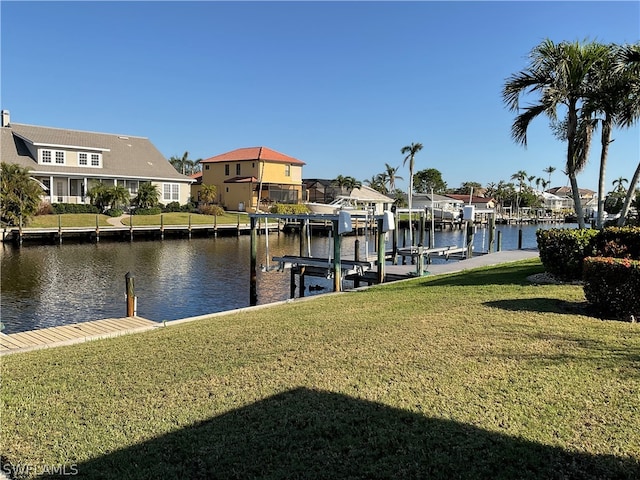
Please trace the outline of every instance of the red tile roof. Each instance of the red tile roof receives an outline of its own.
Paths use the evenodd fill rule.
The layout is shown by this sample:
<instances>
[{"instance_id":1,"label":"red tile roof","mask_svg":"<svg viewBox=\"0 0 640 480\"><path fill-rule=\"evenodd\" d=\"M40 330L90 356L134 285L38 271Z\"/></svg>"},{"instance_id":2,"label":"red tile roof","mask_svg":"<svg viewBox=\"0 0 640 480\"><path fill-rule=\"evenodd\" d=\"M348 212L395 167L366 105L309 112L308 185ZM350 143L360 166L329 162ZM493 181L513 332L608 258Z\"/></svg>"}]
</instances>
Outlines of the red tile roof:
<instances>
[{"instance_id":1,"label":"red tile roof","mask_svg":"<svg viewBox=\"0 0 640 480\"><path fill-rule=\"evenodd\" d=\"M249 147L238 149L202 160L200 163L211 163L226 162L259 160L298 165L305 165L305 162L270 149L266 147Z\"/></svg>"}]
</instances>

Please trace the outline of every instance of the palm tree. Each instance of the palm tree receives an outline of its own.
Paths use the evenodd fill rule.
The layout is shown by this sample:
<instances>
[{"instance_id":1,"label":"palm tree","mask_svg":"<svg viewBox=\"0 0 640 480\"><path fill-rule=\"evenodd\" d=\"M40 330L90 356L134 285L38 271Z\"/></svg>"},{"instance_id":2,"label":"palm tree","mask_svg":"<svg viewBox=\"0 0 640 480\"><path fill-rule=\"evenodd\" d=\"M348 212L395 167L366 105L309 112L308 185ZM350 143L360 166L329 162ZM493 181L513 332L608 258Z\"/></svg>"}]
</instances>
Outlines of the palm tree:
<instances>
[{"instance_id":1,"label":"palm tree","mask_svg":"<svg viewBox=\"0 0 640 480\"><path fill-rule=\"evenodd\" d=\"M342 193L345 189L348 196L354 188L360 188L362 185L362 183L351 176L345 176L339 175L332 181L332 185L339 187Z\"/></svg>"},{"instance_id":2,"label":"palm tree","mask_svg":"<svg viewBox=\"0 0 640 480\"><path fill-rule=\"evenodd\" d=\"M640 117L640 105L638 101L637 86L639 82L639 75L628 68L618 69L618 63L620 46L610 45L607 48L607 55L597 64L591 77L592 90L588 99L585 103L584 110L590 114L600 114L602 118L598 119L601 125L601 148L598 191L598 204L597 225L600 229L604 224L605 176L608 153L613 127L629 127Z\"/></svg>"},{"instance_id":3,"label":"palm tree","mask_svg":"<svg viewBox=\"0 0 640 480\"><path fill-rule=\"evenodd\" d=\"M177 157L173 156L168 160L176 170L184 175L191 175L196 172L200 170L200 163L201 159L195 160L195 161L188 158L190 152L185 151L182 157Z\"/></svg>"},{"instance_id":4,"label":"palm tree","mask_svg":"<svg viewBox=\"0 0 640 480\"><path fill-rule=\"evenodd\" d=\"M147 209L156 207L159 203L159 196L160 194L157 186L150 182L144 182L139 185L138 191L134 201L138 208Z\"/></svg>"},{"instance_id":5,"label":"palm tree","mask_svg":"<svg viewBox=\"0 0 640 480\"><path fill-rule=\"evenodd\" d=\"M636 100L636 105L638 105L640 96L640 43L623 45L619 50L618 49L615 70L616 72L621 70L628 71L630 80L631 94ZM629 185L618 222L618 226L623 226L633 200L635 195L636 186L640 179L640 162L639 162Z\"/></svg>"},{"instance_id":6,"label":"palm tree","mask_svg":"<svg viewBox=\"0 0 640 480\"><path fill-rule=\"evenodd\" d=\"M0 165L0 179L1 183L0 192L0 217L3 222L22 227L22 223L26 221L35 214L40 203L43 190L40 183L30 176L29 169L18 165L2 162Z\"/></svg>"},{"instance_id":7,"label":"palm tree","mask_svg":"<svg viewBox=\"0 0 640 480\"><path fill-rule=\"evenodd\" d=\"M413 179L414 165L415 161L414 158L416 153L420 151L424 146L420 143L411 143L410 145L406 146L401 149L401 154L406 154L403 164L404 166L409 160L409 171L410 175L409 182L408 203L410 219L409 238L409 243L411 247L413 245L411 216L413 187Z\"/></svg>"},{"instance_id":8,"label":"palm tree","mask_svg":"<svg viewBox=\"0 0 640 480\"><path fill-rule=\"evenodd\" d=\"M548 185L551 185L551 175L556 169L555 167L551 166L550 166L543 170L543 172L548 174Z\"/></svg>"},{"instance_id":9,"label":"palm tree","mask_svg":"<svg viewBox=\"0 0 640 480\"><path fill-rule=\"evenodd\" d=\"M393 191L397 188L395 186L396 180L403 180L403 177L398 176L397 173L399 167L392 167L387 163L385 163L385 170L384 175L385 173L388 183L389 187L389 191Z\"/></svg>"},{"instance_id":10,"label":"palm tree","mask_svg":"<svg viewBox=\"0 0 640 480\"><path fill-rule=\"evenodd\" d=\"M521 170L511 175L510 179L513 180L517 181L517 182L519 186L519 193L522 193L522 190L526 179L528 179L528 175L527 174L524 170Z\"/></svg>"},{"instance_id":11,"label":"palm tree","mask_svg":"<svg viewBox=\"0 0 640 480\"><path fill-rule=\"evenodd\" d=\"M532 120L544 112L554 122L557 117L557 110L562 106L567 108L566 127L567 153L566 158L567 173L571 183L575 208L580 228L585 228L584 218L576 175L583 169L588 151L590 136L588 118L581 110L582 103L589 95L589 81L594 68L606 55L608 47L594 42L585 44L565 42L556 44L548 39L533 49L530 55L530 63L527 69L511 76L506 82L502 93L504 101L512 111L520 112L520 96L526 93L537 93L540 97L538 102L527 107L516 117L511 129L513 140L527 147L527 129ZM584 133L578 132L581 117L584 125Z\"/></svg>"},{"instance_id":12,"label":"palm tree","mask_svg":"<svg viewBox=\"0 0 640 480\"><path fill-rule=\"evenodd\" d=\"M624 187L624 183L628 183L628 179L621 177L619 177L619 178L613 181L612 184L616 193L625 193L626 195L626 190Z\"/></svg>"}]
</instances>

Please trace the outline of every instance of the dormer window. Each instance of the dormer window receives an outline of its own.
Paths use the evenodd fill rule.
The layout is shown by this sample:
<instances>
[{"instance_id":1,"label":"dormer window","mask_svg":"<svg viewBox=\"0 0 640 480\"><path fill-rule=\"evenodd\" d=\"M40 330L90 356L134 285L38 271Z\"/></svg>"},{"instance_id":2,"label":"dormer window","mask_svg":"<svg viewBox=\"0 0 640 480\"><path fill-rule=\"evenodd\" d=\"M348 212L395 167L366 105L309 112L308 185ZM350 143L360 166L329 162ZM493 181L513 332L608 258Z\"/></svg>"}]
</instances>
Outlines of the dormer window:
<instances>
[{"instance_id":1,"label":"dormer window","mask_svg":"<svg viewBox=\"0 0 640 480\"><path fill-rule=\"evenodd\" d=\"M97 168L101 167L101 155L96 153L90 153L92 154L82 152L78 154L78 166L88 167L88 166Z\"/></svg>"},{"instance_id":2,"label":"dormer window","mask_svg":"<svg viewBox=\"0 0 640 480\"><path fill-rule=\"evenodd\" d=\"M40 159L40 164L48 164L65 165L66 161L66 156L64 151L51 150L45 149L47 150L41 150Z\"/></svg>"}]
</instances>

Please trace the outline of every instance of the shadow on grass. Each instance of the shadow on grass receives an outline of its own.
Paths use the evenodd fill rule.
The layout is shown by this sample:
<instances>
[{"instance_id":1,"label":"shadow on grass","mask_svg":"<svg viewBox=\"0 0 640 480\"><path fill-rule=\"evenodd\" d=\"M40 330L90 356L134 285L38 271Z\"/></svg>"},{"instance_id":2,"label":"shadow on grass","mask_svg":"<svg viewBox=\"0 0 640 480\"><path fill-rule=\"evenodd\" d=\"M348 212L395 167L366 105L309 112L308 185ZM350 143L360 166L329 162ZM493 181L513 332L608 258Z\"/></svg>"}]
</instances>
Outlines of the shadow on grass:
<instances>
[{"instance_id":1,"label":"shadow on grass","mask_svg":"<svg viewBox=\"0 0 640 480\"><path fill-rule=\"evenodd\" d=\"M515 262L512 264L506 264L468 270L443 276L425 277L428 279L422 284L425 286L475 286L498 285L533 285L527 278L528 276L544 272L544 268L541 264L529 262Z\"/></svg>"},{"instance_id":2,"label":"shadow on grass","mask_svg":"<svg viewBox=\"0 0 640 480\"><path fill-rule=\"evenodd\" d=\"M484 303L485 306L516 312L526 312L549 313L577 315L582 315L596 318L589 309L589 305L586 301L582 302L570 301L551 298L540 297L538 298L523 298L503 300L489 301Z\"/></svg>"},{"instance_id":3,"label":"shadow on grass","mask_svg":"<svg viewBox=\"0 0 640 480\"><path fill-rule=\"evenodd\" d=\"M83 478L146 479L199 479L302 478L306 479L383 478L420 478L551 479L640 478L639 461L611 456L594 456L531 442L451 421L432 419L405 411L339 394L299 388L265 399L254 404L78 465L79 476Z\"/></svg>"}]
</instances>

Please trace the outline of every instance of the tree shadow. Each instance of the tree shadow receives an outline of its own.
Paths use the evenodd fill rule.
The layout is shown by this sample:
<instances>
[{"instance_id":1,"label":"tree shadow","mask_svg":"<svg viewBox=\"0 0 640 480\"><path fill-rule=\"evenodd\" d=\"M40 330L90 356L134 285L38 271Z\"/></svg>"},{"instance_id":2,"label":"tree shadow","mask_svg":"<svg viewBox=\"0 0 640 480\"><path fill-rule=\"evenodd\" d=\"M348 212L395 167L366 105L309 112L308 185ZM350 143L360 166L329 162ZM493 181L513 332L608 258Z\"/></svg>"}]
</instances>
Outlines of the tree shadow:
<instances>
[{"instance_id":1,"label":"tree shadow","mask_svg":"<svg viewBox=\"0 0 640 480\"><path fill-rule=\"evenodd\" d=\"M108 454L77 465L79 478L124 479L249 479L253 478L290 479L428 478L433 479L557 479L640 478L639 460L605 455L595 456L537 443L452 421L436 419L335 393L298 388L268 398L208 420Z\"/></svg>"},{"instance_id":2,"label":"tree shadow","mask_svg":"<svg viewBox=\"0 0 640 480\"><path fill-rule=\"evenodd\" d=\"M520 312L550 313L576 315L581 315L596 318L591 310L590 312L588 301L579 302L545 297L539 297L535 298L524 298L500 300L484 302L483 305L510 311Z\"/></svg>"}]
</instances>

